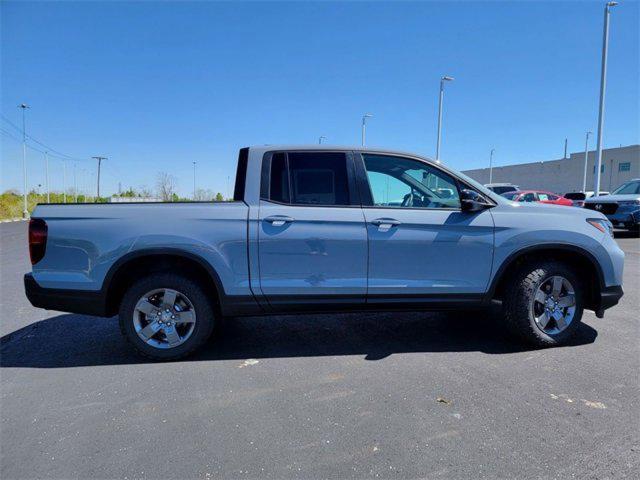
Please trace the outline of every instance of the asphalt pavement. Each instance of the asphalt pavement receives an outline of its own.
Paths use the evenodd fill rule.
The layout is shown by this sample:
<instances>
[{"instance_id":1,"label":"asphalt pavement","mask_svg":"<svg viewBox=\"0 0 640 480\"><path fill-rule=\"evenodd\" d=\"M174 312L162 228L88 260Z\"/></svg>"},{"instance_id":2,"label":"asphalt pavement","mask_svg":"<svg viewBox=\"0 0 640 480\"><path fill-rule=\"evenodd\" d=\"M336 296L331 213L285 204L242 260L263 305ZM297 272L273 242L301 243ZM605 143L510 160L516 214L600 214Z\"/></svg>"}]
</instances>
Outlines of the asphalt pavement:
<instances>
[{"instance_id":1,"label":"asphalt pavement","mask_svg":"<svg viewBox=\"0 0 640 480\"><path fill-rule=\"evenodd\" d=\"M30 306L23 292L22 275L30 269L26 241L26 223L0 223L0 479L37 478L182 478L329 478L523 478L638 478L640 459L640 240L622 234L617 240L626 253L624 298L600 320L587 311L576 339L569 347L536 350L514 343L491 315L472 313L382 313L294 316L233 319L201 354L178 363L151 363L135 355L121 338L116 320L40 310Z\"/></svg>"}]
</instances>

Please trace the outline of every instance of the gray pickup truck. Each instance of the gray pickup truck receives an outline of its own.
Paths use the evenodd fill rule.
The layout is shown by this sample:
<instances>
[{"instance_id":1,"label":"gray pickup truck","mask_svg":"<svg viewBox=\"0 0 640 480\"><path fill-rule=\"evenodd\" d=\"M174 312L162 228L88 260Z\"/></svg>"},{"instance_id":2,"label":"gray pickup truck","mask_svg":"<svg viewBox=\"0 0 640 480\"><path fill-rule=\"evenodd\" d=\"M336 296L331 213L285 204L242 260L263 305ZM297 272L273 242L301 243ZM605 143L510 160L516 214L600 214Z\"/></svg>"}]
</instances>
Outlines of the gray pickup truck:
<instances>
[{"instance_id":1,"label":"gray pickup truck","mask_svg":"<svg viewBox=\"0 0 640 480\"><path fill-rule=\"evenodd\" d=\"M240 149L233 202L218 202L40 205L34 210L29 229L29 243L33 272L25 275L26 294L35 307L109 317L118 314L122 333L139 352L156 359L175 359L189 354L205 343L222 317L327 311L471 309L499 304L507 327L523 339L537 346L559 345L567 341L578 328L584 308L594 310L599 318L621 298L624 255L613 239L611 224L602 214L585 209L515 203L497 195L471 179L436 162L412 154L362 148L274 146L262 146Z\"/></svg>"}]
</instances>

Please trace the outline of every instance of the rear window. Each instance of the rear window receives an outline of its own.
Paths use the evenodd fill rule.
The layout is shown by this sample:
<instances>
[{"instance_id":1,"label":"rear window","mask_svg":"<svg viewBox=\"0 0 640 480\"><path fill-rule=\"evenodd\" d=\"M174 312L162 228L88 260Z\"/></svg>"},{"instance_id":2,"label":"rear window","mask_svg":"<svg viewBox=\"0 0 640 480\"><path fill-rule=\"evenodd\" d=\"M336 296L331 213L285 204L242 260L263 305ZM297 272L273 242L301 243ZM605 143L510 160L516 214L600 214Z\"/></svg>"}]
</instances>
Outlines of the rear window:
<instances>
[{"instance_id":1,"label":"rear window","mask_svg":"<svg viewBox=\"0 0 640 480\"><path fill-rule=\"evenodd\" d=\"M510 200L513 200L519 194L516 190L516 192L511 192L503 193L502 196Z\"/></svg>"},{"instance_id":2,"label":"rear window","mask_svg":"<svg viewBox=\"0 0 640 480\"><path fill-rule=\"evenodd\" d=\"M586 198L586 194L582 192L574 192L572 193L568 193L564 195L564 197L570 200L585 200Z\"/></svg>"},{"instance_id":3,"label":"rear window","mask_svg":"<svg viewBox=\"0 0 640 480\"><path fill-rule=\"evenodd\" d=\"M350 205L349 184L346 153L337 152L281 152L272 155L268 183L268 191L263 191L262 198L281 203L303 205Z\"/></svg>"},{"instance_id":4,"label":"rear window","mask_svg":"<svg viewBox=\"0 0 640 480\"><path fill-rule=\"evenodd\" d=\"M516 191L517 189L516 187L512 186L493 186L495 187L491 187L491 188L495 193L500 194Z\"/></svg>"}]
</instances>

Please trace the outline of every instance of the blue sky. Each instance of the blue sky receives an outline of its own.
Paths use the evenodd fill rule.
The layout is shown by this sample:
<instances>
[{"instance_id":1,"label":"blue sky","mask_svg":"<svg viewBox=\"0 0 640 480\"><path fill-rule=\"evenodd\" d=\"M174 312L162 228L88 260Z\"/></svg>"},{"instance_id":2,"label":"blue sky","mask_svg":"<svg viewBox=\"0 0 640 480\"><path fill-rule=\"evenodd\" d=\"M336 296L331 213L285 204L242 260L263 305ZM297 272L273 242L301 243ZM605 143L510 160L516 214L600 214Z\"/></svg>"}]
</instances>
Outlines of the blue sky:
<instances>
[{"instance_id":1,"label":"blue sky","mask_svg":"<svg viewBox=\"0 0 640 480\"><path fill-rule=\"evenodd\" d=\"M2 52L2 115L19 126L18 103L29 103L27 132L45 144L76 158L106 155L102 189L109 194L121 186L153 186L160 170L176 175L180 192L187 196L192 190L192 161L198 162L197 186L226 193L228 176L233 183L237 150L245 145L271 143L315 143L321 134L332 144L358 144L362 113L373 112L367 131L367 144L434 155L439 77L445 73L457 79L446 87L442 159L457 170L486 166L491 147L496 149L496 165L562 157L565 136L569 138L569 151L583 150L585 130L596 130L604 2L357 2L343 3L133 2L39 3L4 1L0 4ZM612 13L605 137L606 147L639 143L640 8L636 1L623 1ZM2 134L0 190L22 187L21 145ZM44 183L44 155L29 150L29 187ZM80 187L93 187L96 162L82 161L78 163ZM51 187L62 188L61 161L51 159ZM20 137L3 119L2 129Z\"/></svg>"}]
</instances>

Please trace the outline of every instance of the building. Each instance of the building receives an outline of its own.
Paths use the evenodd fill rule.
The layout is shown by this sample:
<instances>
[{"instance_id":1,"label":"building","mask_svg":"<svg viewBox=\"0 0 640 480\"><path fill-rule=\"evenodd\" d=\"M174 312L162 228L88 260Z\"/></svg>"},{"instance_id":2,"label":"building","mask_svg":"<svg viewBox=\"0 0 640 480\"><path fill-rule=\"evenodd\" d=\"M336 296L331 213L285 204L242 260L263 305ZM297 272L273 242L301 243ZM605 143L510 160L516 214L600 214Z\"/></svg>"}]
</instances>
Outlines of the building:
<instances>
[{"instance_id":1,"label":"building","mask_svg":"<svg viewBox=\"0 0 640 480\"><path fill-rule=\"evenodd\" d=\"M492 178L492 183L511 183L517 185L522 189L533 189L546 190L562 194L569 192L582 190L584 173L584 152L571 153L569 158L563 159L494 167ZM604 149L602 155L601 178L600 191L612 191L623 183L633 178L640 178L640 145L631 145L626 147ZM594 190L594 182L596 151L588 151L588 157L586 191ZM464 171L464 173L482 184L489 184L489 168L484 168Z\"/></svg>"}]
</instances>

